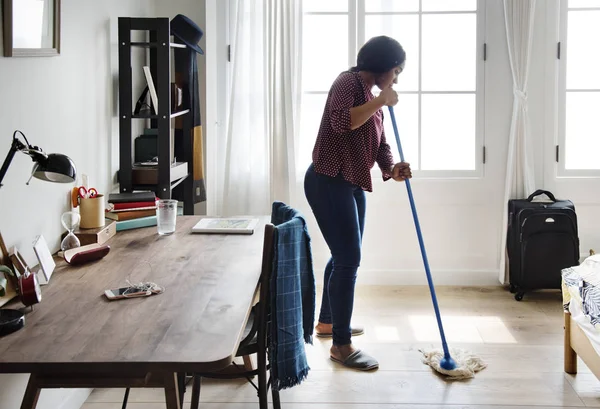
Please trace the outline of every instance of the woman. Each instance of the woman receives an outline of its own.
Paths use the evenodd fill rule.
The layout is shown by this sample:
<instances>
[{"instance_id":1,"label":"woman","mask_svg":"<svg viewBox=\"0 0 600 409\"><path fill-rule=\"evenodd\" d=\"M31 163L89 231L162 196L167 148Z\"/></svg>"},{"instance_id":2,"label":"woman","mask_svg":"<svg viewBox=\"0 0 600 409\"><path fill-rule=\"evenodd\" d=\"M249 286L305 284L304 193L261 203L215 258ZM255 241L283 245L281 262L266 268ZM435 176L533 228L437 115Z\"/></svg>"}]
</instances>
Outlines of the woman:
<instances>
[{"instance_id":1,"label":"woman","mask_svg":"<svg viewBox=\"0 0 600 409\"><path fill-rule=\"evenodd\" d=\"M383 35L368 41L359 51L356 66L340 74L330 89L312 156L313 161L306 172L304 184L305 194L331 253L331 257L325 269L324 286L319 321L315 329L318 336L332 336L333 342L330 352L331 359L348 367L365 370L378 368L377 360L352 345L351 336L361 334L363 329L350 327L354 298L356 276L360 261L366 202L365 191L372 192L371 169L376 162L382 173L383 180L403 181L412 176L409 163L395 163L383 129L383 107L397 105L399 95L391 88L404 68L405 52L397 41ZM376 98L370 91L375 85L382 91Z\"/></svg>"}]
</instances>

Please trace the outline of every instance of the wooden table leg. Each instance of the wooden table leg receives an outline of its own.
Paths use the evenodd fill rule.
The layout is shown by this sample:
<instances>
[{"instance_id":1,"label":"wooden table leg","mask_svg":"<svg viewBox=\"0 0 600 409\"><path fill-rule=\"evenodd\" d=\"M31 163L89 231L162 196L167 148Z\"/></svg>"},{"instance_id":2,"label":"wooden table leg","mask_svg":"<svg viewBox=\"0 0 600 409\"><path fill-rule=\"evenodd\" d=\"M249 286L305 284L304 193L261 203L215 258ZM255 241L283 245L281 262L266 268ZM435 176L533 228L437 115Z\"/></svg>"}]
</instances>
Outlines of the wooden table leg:
<instances>
[{"instance_id":1,"label":"wooden table leg","mask_svg":"<svg viewBox=\"0 0 600 409\"><path fill-rule=\"evenodd\" d=\"M35 409L38 401L41 389L40 389L38 384L36 375L31 373L28 383L21 405L21 409Z\"/></svg>"},{"instance_id":2,"label":"wooden table leg","mask_svg":"<svg viewBox=\"0 0 600 409\"><path fill-rule=\"evenodd\" d=\"M201 381L201 377L198 375L194 375L193 378L192 396L191 399L190 409L198 409L199 407L200 395Z\"/></svg>"},{"instance_id":3,"label":"wooden table leg","mask_svg":"<svg viewBox=\"0 0 600 409\"><path fill-rule=\"evenodd\" d=\"M164 385L166 404L166 409L181 409L179 397L178 380L177 373L165 373L164 378Z\"/></svg>"},{"instance_id":4,"label":"wooden table leg","mask_svg":"<svg viewBox=\"0 0 600 409\"><path fill-rule=\"evenodd\" d=\"M253 371L255 368L254 360L252 355L244 355L243 358L244 365L244 369L247 371Z\"/></svg>"}]
</instances>

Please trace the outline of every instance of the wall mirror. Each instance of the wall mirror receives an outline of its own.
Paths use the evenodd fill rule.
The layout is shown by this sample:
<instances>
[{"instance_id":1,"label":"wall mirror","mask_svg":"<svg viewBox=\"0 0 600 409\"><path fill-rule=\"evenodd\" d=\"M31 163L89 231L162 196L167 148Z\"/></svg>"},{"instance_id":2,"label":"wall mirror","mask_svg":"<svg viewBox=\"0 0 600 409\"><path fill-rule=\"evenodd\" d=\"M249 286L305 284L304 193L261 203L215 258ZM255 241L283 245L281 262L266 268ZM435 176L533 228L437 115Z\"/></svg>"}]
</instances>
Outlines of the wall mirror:
<instances>
[{"instance_id":1,"label":"wall mirror","mask_svg":"<svg viewBox=\"0 0 600 409\"><path fill-rule=\"evenodd\" d=\"M2 0L4 51L4 57L49 56L55 56L60 54L60 0Z\"/></svg>"}]
</instances>

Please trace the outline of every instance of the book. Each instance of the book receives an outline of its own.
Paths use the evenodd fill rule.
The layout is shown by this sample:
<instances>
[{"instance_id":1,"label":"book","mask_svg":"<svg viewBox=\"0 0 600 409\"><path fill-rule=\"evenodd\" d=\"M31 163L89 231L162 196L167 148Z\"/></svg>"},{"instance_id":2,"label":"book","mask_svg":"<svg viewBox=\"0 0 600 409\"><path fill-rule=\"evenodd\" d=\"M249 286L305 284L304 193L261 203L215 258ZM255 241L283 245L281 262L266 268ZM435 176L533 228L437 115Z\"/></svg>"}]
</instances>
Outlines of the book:
<instances>
[{"instance_id":1,"label":"book","mask_svg":"<svg viewBox=\"0 0 600 409\"><path fill-rule=\"evenodd\" d=\"M107 206L106 212L116 213L127 212L137 211L148 210L152 210L157 208L156 204L154 204L150 206L145 207L127 208L116 209L111 207L109 203L109 206Z\"/></svg>"},{"instance_id":2,"label":"book","mask_svg":"<svg viewBox=\"0 0 600 409\"><path fill-rule=\"evenodd\" d=\"M119 203L142 202L156 202L156 196L154 192L150 191L145 191L143 192L121 193L110 193L108 199L108 203Z\"/></svg>"},{"instance_id":3,"label":"book","mask_svg":"<svg viewBox=\"0 0 600 409\"><path fill-rule=\"evenodd\" d=\"M154 216L150 216L128 220L120 221L116 221L116 232L132 229L144 227L155 226L157 225L157 217L155 214Z\"/></svg>"},{"instance_id":4,"label":"book","mask_svg":"<svg viewBox=\"0 0 600 409\"><path fill-rule=\"evenodd\" d=\"M202 218L196 225L192 227L192 233L211 233L234 234L253 234L255 228L258 223L259 219L257 218L232 217L222 218L209 218Z\"/></svg>"},{"instance_id":5,"label":"book","mask_svg":"<svg viewBox=\"0 0 600 409\"><path fill-rule=\"evenodd\" d=\"M82 229L79 227L73 232L77 237L80 241L81 246L97 243L97 244L102 245L105 243L116 234L116 221L105 218L105 225L102 227L90 229ZM61 239L65 239L63 238L69 233L65 232L61 235Z\"/></svg>"},{"instance_id":6,"label":"book","mask_svg":"<svg viewBox=\"0 0 600 409\"><path fill-rule=\"evenodd\" d=\"M143 69L146 80L151 98L153 107L154 109L154 114L157 115L158 113L158 99L156 89L155 90L153 79L151 75L150 67L148 66L144 66Z\"/></svg>"},{"instance_id":7,"label":"book","mask_svg":"<svg viewBox=\"0 0 600 409\"><path fill-rule=\"evenodd\" d=\"M157 206L155 201L146 201L144 202L137 202L115 203L109 203L108 207L109 211L126 210L130 210L138 208L148 208Z\"/></svg>"},{"instance_id":8,"label":"book","mask_svg":"<svg viewBox=\"0 0 600 409\"><path fill-rule=\"evenodd\" d=\"M129 211L107 212L105 215L106 218L118 221L130 220L145 217L156 215L156 207L146 210L136 210Z\"/></svg>"}]
</instances>

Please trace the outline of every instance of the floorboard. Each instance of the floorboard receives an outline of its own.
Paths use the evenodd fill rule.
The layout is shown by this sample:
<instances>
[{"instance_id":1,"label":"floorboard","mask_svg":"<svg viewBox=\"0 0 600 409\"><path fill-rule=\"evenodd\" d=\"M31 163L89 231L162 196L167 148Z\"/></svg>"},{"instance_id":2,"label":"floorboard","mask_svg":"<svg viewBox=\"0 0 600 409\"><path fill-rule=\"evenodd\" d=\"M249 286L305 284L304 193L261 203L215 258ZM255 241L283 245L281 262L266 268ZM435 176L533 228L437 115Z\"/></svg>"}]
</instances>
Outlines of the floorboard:
<instances>
[{"instance_id":1,"label":"floorboard","mask_svg":"<svg viewBox=\"0 0 600 409\"><path fill-rule=\"evenodd\" d=\"M419 349L439 347L439 336L428 287L383 287L361 286L357 290L353 322L365 326L365 334L354 339L355 344L380 360L380 370L368 373L347 370L329 360L327 355L332 340L315 338L314 345L306 347L311 370L309 378L300 386L281 392L282 406L287 409L522 409L529 408L544 409L600 407L600 383L580 361L578 374L574 377L563 372L563 318L561 292L547 291L527 294L522 302L516 302L509 292L501 288L442 287L436 289L449 345L454 348L464 348L481 356L488 364L488 368L469 381L447 382L421 362ZM200 405L204 409L241 409L258 407L255 390L247 382L204 380ZM120 409L124 391L117 389L96 389L81 409ZM156 409L164 407L164 392L159 389L133 389L130 395L129 409ZM189 407L190 393L186 393L184 409Z\"/></svg>"}]
</instances>

